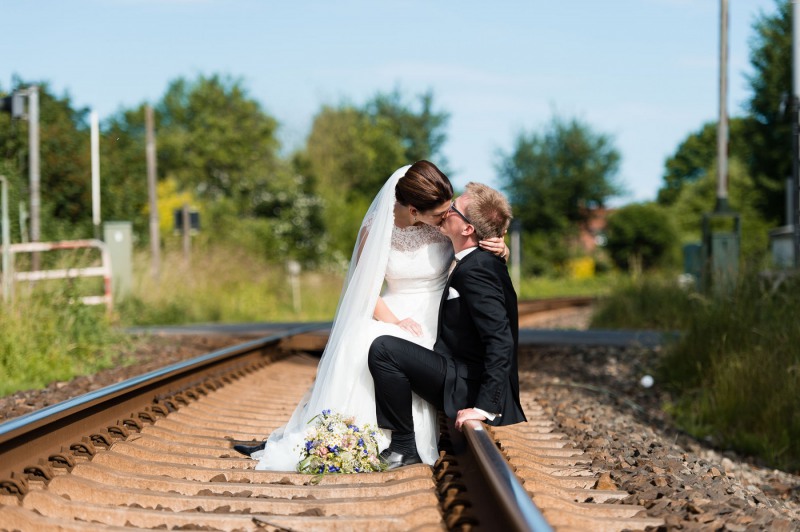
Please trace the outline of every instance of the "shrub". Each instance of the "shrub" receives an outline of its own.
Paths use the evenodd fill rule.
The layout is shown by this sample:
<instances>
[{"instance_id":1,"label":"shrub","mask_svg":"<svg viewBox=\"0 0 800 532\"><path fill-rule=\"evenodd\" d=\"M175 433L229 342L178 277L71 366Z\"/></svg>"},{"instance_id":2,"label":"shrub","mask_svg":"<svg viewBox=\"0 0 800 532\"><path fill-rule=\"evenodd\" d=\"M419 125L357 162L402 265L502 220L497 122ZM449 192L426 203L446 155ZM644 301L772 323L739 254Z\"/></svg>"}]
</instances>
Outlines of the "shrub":
<instances>
[{"instance_id":1,"label":"shrub","mask_svg":"<svg viewBox=\"0 0 800 532\"><path fill-rule=\"evenodd\" d=\"M672 265L678 240L676 231L669 216L663 208L655 204L633 204L618 209L609 216L607 228L607 249L612 259L617 266L624 269L650 269L654 267Z\"/></svg>"}]
</instances>

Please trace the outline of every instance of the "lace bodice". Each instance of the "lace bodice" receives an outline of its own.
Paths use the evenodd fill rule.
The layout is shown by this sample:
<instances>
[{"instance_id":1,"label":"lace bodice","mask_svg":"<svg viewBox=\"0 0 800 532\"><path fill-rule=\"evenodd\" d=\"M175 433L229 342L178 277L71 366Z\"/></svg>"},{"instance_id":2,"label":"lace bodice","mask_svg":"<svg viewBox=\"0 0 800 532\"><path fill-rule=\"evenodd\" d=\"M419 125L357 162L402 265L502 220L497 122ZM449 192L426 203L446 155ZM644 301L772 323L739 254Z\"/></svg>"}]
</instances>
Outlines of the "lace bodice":
<instances>
[{"instance_id":1,"label":"lace bodice","mask_svg":"<svg viewBox=\"0 0 800 532\"><path fill-rule=\"evenodd\" d=\"M446 282L447 271L453 257L452 245L449 239L440 232L438 228L424 224L417 226L413 225L405 228L393 227L391 249L386 273L387 293L406 293L441 292Z\"/></svg>"},{"instance_id":2,"label":"lace bodice","mask_svg":"<svg viewBox=\"0 0 800 532\"><path fill-rule=\"evenodd\" d=\"M443 243L449 244L449 239L440 232L439 228L424 224L419 225L413 225L403 228L394 226L391 243L392 249L407 252L413 252L428 244Z\"/></svg>"}]
</instances>

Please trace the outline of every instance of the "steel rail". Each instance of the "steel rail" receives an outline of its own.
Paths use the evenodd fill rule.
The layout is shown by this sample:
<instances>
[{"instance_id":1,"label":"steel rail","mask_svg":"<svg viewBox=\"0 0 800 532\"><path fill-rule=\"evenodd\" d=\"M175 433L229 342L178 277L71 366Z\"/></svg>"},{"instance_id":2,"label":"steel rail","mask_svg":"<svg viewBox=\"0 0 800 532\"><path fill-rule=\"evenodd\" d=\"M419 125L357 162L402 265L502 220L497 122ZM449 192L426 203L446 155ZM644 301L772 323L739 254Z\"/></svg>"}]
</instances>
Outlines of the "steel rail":
<instances>
[{"instance_id":1,"label":"steel rail","mask_svg":"<svg viewBox=\"0 0 800 532\"><path fill-rule=\"evenodd\" d=\"M552 532L552 528L545 519L517 478L506 460L497 448L495 442L486 431L484 425L478 420L468 420L463 426L465 437L483 475L498 504L502 509L507 521L516 531Z\"/></svg>"},{"instance_id":2,"label":"steel rail","mask_svg":"<svg viewBox=\"0 0 800 532\"><path fill-rule=\"evenodd\" d=\"M314 331L320 327L317 323L293 328L283 332L222 349L162 368L13 419L0 424L0 490L12 493L24 491L27 478L32 472L42 474L49 466L48 462L63 462L70 450L63 445L91 446L91 441L86 441L87 435L104 435L108 430L128 423L137 425L136 413L144 411L162 397L177 393L200 383L202 376L241 369L260 360L270 360L264 350L271 349L276 353L282 341L294 336Z\"/></svg>"},{"instance_id":3,"label":"steel rail","mask_svg":"<svg viewBox=\"0 0 800 532\"><path fill-rule=\"evenodd\" d=\"M562 297L535 299L522 299L518 301L519 314L532 314L536 313L569 308L589 306L596 302L598 298L591 296L571 296L567 297Z\"/></svg>"}]
</instances>

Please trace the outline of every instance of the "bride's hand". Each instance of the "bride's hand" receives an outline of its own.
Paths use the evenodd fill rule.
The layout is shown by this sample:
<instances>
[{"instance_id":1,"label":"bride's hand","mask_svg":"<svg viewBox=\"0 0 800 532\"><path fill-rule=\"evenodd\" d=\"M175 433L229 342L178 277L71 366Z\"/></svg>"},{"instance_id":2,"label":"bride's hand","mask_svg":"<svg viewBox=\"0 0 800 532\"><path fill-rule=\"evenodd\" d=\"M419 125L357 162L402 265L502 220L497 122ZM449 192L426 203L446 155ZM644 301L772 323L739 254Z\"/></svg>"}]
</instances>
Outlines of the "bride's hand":
<instances>
[{"instance_id":1,"label":"bride's hand","mask_svg":"<svg viewBox=\"0 0 800 532\"><path fill-rule=\"evenodd\" d=\"M479 242L479 246L505 260L507 260L510 250L508 250L502 237L493 237Z\"/></svg>"},{"instance_id":2,"label":"bride's hand","mask_svg":"<svg viewBox=\"0 0 800 532\"><path fill-rule=\"evenodd\" d=\"M422 336L422 331L421 327L417 322L410 318L404 318L395 324L404 330L415 336Z\"/></svg>"}]
</instances>

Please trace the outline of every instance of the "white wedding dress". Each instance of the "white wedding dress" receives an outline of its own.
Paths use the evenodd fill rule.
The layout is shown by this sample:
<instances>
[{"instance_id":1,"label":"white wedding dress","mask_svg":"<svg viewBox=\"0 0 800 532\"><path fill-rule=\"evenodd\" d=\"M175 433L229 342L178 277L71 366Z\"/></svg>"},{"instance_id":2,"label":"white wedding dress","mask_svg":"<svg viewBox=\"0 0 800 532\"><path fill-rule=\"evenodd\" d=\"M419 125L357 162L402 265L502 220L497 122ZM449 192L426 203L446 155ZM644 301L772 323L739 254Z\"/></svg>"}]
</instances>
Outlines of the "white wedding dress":
<instances>
[{"instance_id":1,"label":"white wedding dress","mask_svg":"<svg viewBox=\"0 0 800 532\"><path fill-rule=\"evenodd\" d=\"M270 434L264 450L253 454L252 458L260 460L255 469L286 471L295 470L311 419L325 409L355 417L358 425L371 424L377 427L373 381L367 365L368 348L376 337L386 334L405 338L429 348L433 347L437 333L439 304L453 255L451 241L435 227L424 225L399 228L394 225L394 187L408 167L396 171L376 198L365 217L326 348L320 361L315 382L305 395L287 424ZM433 464L437 458L438 427L436 409L414 394L412 410L418 452L424 463ZM422 326L422 337L415 337L395 325L373 320L372 315L379 294L398 319L412 318ZM380 445L381 450L388 446L389 438L381 438Z\"/></svg>"}]
</instances>

